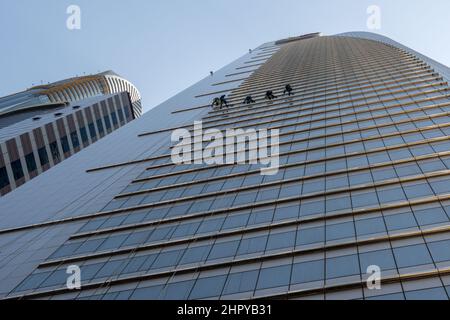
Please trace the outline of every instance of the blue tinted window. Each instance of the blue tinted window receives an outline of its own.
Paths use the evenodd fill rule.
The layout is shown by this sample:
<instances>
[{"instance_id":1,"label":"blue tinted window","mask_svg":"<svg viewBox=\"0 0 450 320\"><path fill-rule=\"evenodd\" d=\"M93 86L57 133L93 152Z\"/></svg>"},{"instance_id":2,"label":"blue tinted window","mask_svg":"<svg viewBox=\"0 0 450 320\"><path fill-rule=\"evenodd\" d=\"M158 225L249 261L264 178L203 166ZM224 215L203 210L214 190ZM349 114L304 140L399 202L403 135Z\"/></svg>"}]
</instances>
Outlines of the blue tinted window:
<instances>
[{"instance_id":1,"label":"blue tinted window","mask_svg":"<svg viewBox=\"0 0 450 320\"><path fill-rule=\"evenodd\" d=\"M394 257L391 250L380 250L382 251L377 251L365 253L360 254L360 262L362 273L366 272L368 267L374 265L380 267L382 271L387 270L395 269L396 267Z\"/></svg>"},{"instance_id":2,"label":"blue tinted window","mask_svg":"<svg viewBox=\"0 0 450 320\"><path fill-rule=\"evenodd\" d=\"M430 243L429 242L428 247L434 260L437 262L449 261L450 259L450 252L449 248L450 244L450 240L445 240L447 241L442 241Z\"/></svg>"},{"instance_id":3,"label":"blue tinted window","mask_svg":"<svg viewBox=\"0 0 450 320\"><path fill-rule=\"evenodd\" d=\"M237 254L237 255L241 255L250 254L258 252L262 252L266 249L267 236L262 236L260 237L251 238L247 239L243 239L240 244Z\"/></svg>"},{"instance_id":4,"label":"blue tinted window","mask_svg":"<svg viewBox=\"0 0 450 320\"><path fill-rule=\"evenodd\" d=\"M271 268L261 269L258 281L257 289L263 289L279 287L288 285L290 281L291 269L291 265L287 265L283 266L275 267Z\"/></svg>"},{"instance_id":5,"label":"blue tinted window","mask_svg":"<svg viewBox=\"0 0 450 320\"><path fill-rule=\"evenodd\" d=\"M355 235L355 231L353 222L348 222L346 223L339 224L333 225L328 225L326 228L326 237L327 241L331 241L341 239L354 237Z\"/></svg>"},{"instance_id":6,"label":"blue tinted window","mask_svg":"<svg viewBox=\"0 0 450 320\"><path fill-rule=\"evenodd\" d=\"M440 287L439 288L435 288L422 290L407 292L405 292L406 300L448 300L448 297L444 288Z\"/></svg>"},{"instance_id":7,"label":"blue tinted window","mask_svg":"<svg viewBox=\"0 0 450 320\"><path fill-rule=\"evenodd\" d=\"M190 281L186 281L168 284L165 288L162 295L162 299L167 300L185 300L187 299L195 281L193 280L188 280Z\"/></svg>"},{"instance_id":8,"label":"blue tinted window","mask_svg":"<svg viewBox=\"0 0 450 320\"><path fill-rule=\"evenodd\" d=\"M187 249L180 262L180 264L187 264L197 262L204 261L208 255L212 246L208 245L206 246L202 246L190 248Z\"/></svg>"},{"instance_id":9,"label":"blue tinted window","mask_svg":"<svg viewBox=\"0 0 450 320\"><path fill-rule=\"evenodd\" d=\"M326 273L328 279L348 276L360 274L359 263L357 255L349 255L351 256L346 256L327 259L326 262Z\"/></svg>"},{"instance_id":10,"label":"blue tinted window","mask_svg":"<svg viewBox=\"0 0 450 320\"><path fill-rule=\"evenodd\" d=\"M230 274L226 282L224 290L223 295L233 294L242 292L246 292L253 291L255 288L259 273L259 269L258 270L245 272L240 273Z\"/></svg>"},{"instance_id":11,"label":"blue tinted window","mask_svg":"<svg viewBox=\"0 0 450 320\"><path fill-rule=\"evenodd\" d=\"M380 218L374 218L356 221L356 227L357 235L359 236L385 232L386 230L385 224L383 218L379 217Z\"/></svg>"},{"instance_id":12,"label":"blue tinted window","mask_svg":"<svg viewBox=\"0 0 450 320\"><path fill-rule=\"evenodd\" d=\"M295 244L296 231L292 231L290 232L285 233L271 234L269 237L266 250L267 251L278 249L289 248L294 246Z\"/></svg>"},{"instance_id":13,"label":"blue tinted window","mask_svg":"<svg viewBox=\"0 0 450 320\"><path fill-rule=\"evenodd\" d=\"M225 274L221 276L213 277L208 278L198 279L188 299L197 299L210 298L220 296L227 277Z\"/></svg>"},{"instance_id":14,"label":"blue tinted window","mask_svg":"<svg viewBox=\"0 0 450 320\"><path fill-rule=\"evenodd\" d=\"M432 260L426 246L422 244L423 245L418 245L399 248L394 249L394 252L396 259L399 268L415 266L421 265L428 264L432 263Z\"/></svg>"},{"instance_id":15,"label":"blue tinted window","mask_svg":"<svg viewBox=\"0 0 450 320\"><path fill-rule=\"evenodd\" d=\"M181 257L184 252L184 250L177 250L173 251L165 252L160 253L160 254L152 266L152 269L162 268L170 266L175 266Z\"/></svg>"},{"instance_id":16,"label":"blue tinted window","mask_svg":"<svg viewBox=\"0 0 450 320\"><path fill-rule=\"evenodd\" d=\"M440 223L444 222L448 222L448 218L444 210L440 207L434 207L436 208L432 208L421 210L416 210L415 209L414 214L417 220L420 225L428 225Z\"/></svg>"},{"instance_id":17,"label":"blue tinted window","mask_svg":"<svg viewBox=\"0 0 450 320\"><path fill-rule=\"evenodd\" d=\"M317 260L319 261L314 261L302 263L294 264L292 271L292 277L291 284L295 284L311 282L322 280L324 279L324 272L325 264L323 260Z\"/></svg>"},{"instance_id":18,"label":"blue tinted window","mask_svg":"<svg viewBox=\"0 0 450 320\"><path fill-rule=\"evenodd\" d=\"M216 243L213 247L208 257L208 260L218 259L226 257L233 257L235 254L239 245L240 241L231 241L233 242L228 242Z\"/></svg>"},{"instance_id":19,"label":"blue tinted window","mask_svg":"<svg viewBox=\"0 0 450 320\"><path fill-rule=\"evenodd\" d=\"M300 229L298 230L297 234L297 238L296 245L298 246L305 245L322 242L325 241L325 227L316 227L318 228Z\"/></svg>"},{"instance_id":20,"label":"blue tinted window","mask_svg":"<svg viewBox=\"0 0 450 320\"><path fill-rule=\"evenodd\" d=\"M164 286L160 285L159 286L155 286L146 288L140 288L136 289L130 297L130 299L139 300L157 300Z\"/></svg>"}]
</instances>

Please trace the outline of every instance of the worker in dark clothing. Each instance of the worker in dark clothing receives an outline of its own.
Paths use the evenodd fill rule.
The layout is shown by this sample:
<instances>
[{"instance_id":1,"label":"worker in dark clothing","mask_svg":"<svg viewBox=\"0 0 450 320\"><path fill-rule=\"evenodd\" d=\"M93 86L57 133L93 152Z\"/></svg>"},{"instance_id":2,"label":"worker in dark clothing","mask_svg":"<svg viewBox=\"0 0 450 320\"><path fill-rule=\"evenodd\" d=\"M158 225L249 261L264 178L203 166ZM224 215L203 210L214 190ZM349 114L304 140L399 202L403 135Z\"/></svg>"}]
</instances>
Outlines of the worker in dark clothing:
<instances>
[{"instance_id":1,"label":"worker in dark clothing","mask_svg":"<svg viewBox=\"0 0 450 320\"><path fill-rule=\"evenodd\" d=\"M216 99L215 97L212 103L211 106L214 110L216 107L219 107L221 103L220 104L220 99L216 97Z\"/></svg>"},{"instance_id":2,"label":"worker in dark clothing","mask_svg":"<svg viewBox=\"0 0 450 320\"><path fill-rule=\"evenodd\" d=\"M293 93L294 95L293 90L290 84L289 84L285 86L285 89L283 93L283 96L286 95L287 92L289 96L293 95Z\"/></svg>"},{"instance_id":3,"label":"worker in dark clothing","mask_svg":"<svg viewBox=\"0 0 450 320\"><path fill-rule=\"evenodd\" d=\"M247 104L248 105L254 103L255 103L255 99L254 101L251 95L250 95L246 97L243 103L243 104Z\"/></svg>"},{"instance_id":4,"label":"worker in dark clothing","mask_svg":"<svg viewBox=\"0 0 450 320\"><path fill-rule=\"evenodd\" d=\"M265 98L269 100L271 100L277 98L273 93L273 91L269 90L266 92Z\"/></svg>"},{"instance_id":5,"label":"worker in dark clothing","mask_svg":"<svg viewBox=\"0 0 450 320\"><path fill-rule=\"evenodd\" d=\"M229 106L226 99L226 95L222 95L220 98L220 109L222 109L224 105L225 106L228 108L229 108Z\"/></svg>"}]
</instances>

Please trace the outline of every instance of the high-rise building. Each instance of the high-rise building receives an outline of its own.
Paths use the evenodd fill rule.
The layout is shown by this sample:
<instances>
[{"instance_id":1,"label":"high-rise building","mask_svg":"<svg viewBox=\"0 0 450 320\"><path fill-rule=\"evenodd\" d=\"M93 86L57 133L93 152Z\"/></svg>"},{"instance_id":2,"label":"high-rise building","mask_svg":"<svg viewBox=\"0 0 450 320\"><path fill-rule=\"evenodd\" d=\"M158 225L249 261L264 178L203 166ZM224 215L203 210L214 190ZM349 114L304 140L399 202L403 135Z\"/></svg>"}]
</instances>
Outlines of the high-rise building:
<instances>
[{"instance_id":1,"label":"high-rise building","mask_svg":"<svg viewBox=\"0 0 450 320\"><path fill-rule=\"evenodd\" d=\"M130 82L112 71L105 72L92 75L79 76L52 83L35 86L25 91L0 98L0 116L20 111L22 113L30 114L46 108L51 108L53 104L79 101L87 98L100 96L123 92L128 92L131 100L135 116L138 117L142 115L142 107L140 94L136 87ZM26 117L22 115L21 118Z\"/></svg>"},{"instance_id":2,"label":"high-rise building","mask_svg":"<svg viewBox=\"0 0 450 320\"><path fill-rule=\"evenodd\" d=\"M241 299L264 298L301 299L448 299L450 292L450 95L448 68L385 37L367 33L350 33L334 36L311 34L264 44L117 131L4 197L0 201L0 291L2 298L45 299ZM279 154L271 149L270 157L279 156L279 169L263 175L261 163L227 164L175 164L171 153L180 145L170 138L176 129L194 130L200 120L203 130L217 136L233 128L260 132L265 129L279 130ZM194 158L199 161L208 142L194 139ZM212 108L210 101L225 94L228 107ZM254 140L248 139L248 151L255 147ZM72 288L77 279L81 280L81 288ZM289 83L293 92L283 93ZM264 99L271 90L274 98Z\"/></svg>"},{"instance_id":3,"label":"high-rise building","mask_svg":"<svg viewBox=\"0 0 450 320\"><path fill-rule=\"evenodd\" d=\"M46 85L35 87L25 91L0 98L0 196L13 190L77 152L142 114L141 99L138 91L131 83L112 72L108 71L97 75L73 78Z\"/></svg>"},{"instance_id":4,"label":"high-rise building","mask_svg":"<svg viewBox=\"0 0 450 320\"><path fill-rule=\"evenodd\" d=\"M28 109L14 110L0 116L0 196L8 193L46 171L120 127L135 119L133 108L128 92L112 94L78 100L74 102L52 103L41 106L37 105L32 110Z\"/></svg>"}]
</instances>

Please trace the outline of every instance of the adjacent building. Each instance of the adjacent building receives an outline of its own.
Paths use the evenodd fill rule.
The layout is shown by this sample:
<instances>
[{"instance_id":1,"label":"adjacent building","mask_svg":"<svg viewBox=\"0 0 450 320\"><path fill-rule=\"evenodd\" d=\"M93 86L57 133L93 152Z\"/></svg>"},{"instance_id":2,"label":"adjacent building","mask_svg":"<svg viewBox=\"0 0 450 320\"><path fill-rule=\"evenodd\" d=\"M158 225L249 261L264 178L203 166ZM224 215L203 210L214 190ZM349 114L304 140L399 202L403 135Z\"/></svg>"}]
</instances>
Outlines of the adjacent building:
<instances>
[{"instance_id":1,"label":"adjacent building","mask_svg":"<svg viewBox=\"0 0 450 320\"><path fill-rule=\"evenodd\" d=\"M37 113L44 108L49 107L53 104L79 101L88 98L123 92L129 93L135 116L138 117L142 115L142 105L140 93L136 87L130 82L119 75L112 71L95 74L96 75L79 76L48 84L33 87L25 91L0 98L0 116L20 111L22 112L27 111L27 115L38 109ZM17 120L17 117L13 119Z\"/></svg>"},{"instance_id":2,"label":"adjacent building","mask_svg":"<svg viewBox=\"0 0 450 320\"><path fill-rule=\"evenodd\" d=\"M390 39L371 33L349 33L333 36L313 34L266 43L160 105L120 130L114 132L11 193L0 199L0 297L14 299L339 299L448 299L450 294L450 95L448 68ZM279 129L279 169L276 175L261 175L259 164L174 164L171 157L173 131L181 128L192 130L195 122L202 120L203 129ZM67 287L68 275L80 268L81 289ZM212 98L227 95L229 108L211 109ZM368 285L367 279L380 270L380 288ZM293 95L282 95L287 83L293 88ZM255 102L249 105L241 103L250 94ZM269 89L275 95L273 100L264 99Z\"/></svg>"},{"instance_id":3,"label":"adjacent building","mask_svg":"<svg viewBox=\"0 0 450 320\"><path fill-rule=\"evenodd\" d=\"M4 195L20 186L108 134L132 120L141 115L142 111L140 95L136 88L128 81L110 71L97 75L70 79L47 85L33 88L23 92L0 98L0 195Z\"/></svg>"}]
</instances>

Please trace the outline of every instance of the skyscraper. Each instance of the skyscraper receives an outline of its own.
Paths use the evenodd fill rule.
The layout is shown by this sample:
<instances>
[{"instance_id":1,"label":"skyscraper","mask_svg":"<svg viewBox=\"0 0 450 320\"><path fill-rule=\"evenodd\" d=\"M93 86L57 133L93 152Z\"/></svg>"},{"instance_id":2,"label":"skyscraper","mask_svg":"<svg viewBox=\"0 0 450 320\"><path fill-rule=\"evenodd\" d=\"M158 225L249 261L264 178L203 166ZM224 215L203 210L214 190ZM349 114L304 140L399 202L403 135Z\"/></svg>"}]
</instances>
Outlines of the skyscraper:
<instances>
[{"instance_id":1,"label":"skyscraper","mask_svg":"<svg viewBox=\"0 0 450 320\"><path fill-rule=\"evenodd\" d=\"M4 195L20 186L108 134L142 114L141 99L138 91L130 82L109 71L100 74L69 79L50 84L32 88L25 91L0 98L0 195Z\"/></svg>"},{"instance_id":2,"label":"skyscraper","mask_svg":"<svg viewBox=\"0 0 450 320\"><path fill-rule=\"evenodd\" d=\"M291 299L448 299L450 280L450 121L449 68L382 36L365 33L350 33L334 36L313 34L266 43L115 132L0 200L0 293L4 298L47 299L232 299L272 298ZM279 157L279 168L270 174L263 174L261 162L242 164L209 164L203 160L194 164L173 164L173 149L180 145L170 137L180 129L193 130L200 120L203 131L218 134L231 129L278 130L279 150L269 155ZM196 161L209 144L194 141L183 144L194 147L193 156ZM74 289L67 285L68 275L77 275L78 268L82 287ZM222 98L222 108L210 106L214 97L225 96L227 108ZM245 143L249 154L254 141Z\"/></svg>"},{"instance_id":3,"label":"skyscraper","mask_svg":"<svg viewBox=\"0 0 450 320\"><path fill-rule=\"evenodd\" d=\"M66 79L52 83L35 86L25 91L0 98L0 115L17 111L21 111L25 110L29 112L35 109L41 109L45 106L55 103L74 102L82 100L87 98L123 92L128 92L132 103L134 112L137 118L142 114L142 105L140 93L134 85L130 82L114 72L110 70L108 71L92 75L79 76L72 78Z\"/></svg>"}]
</instances>

